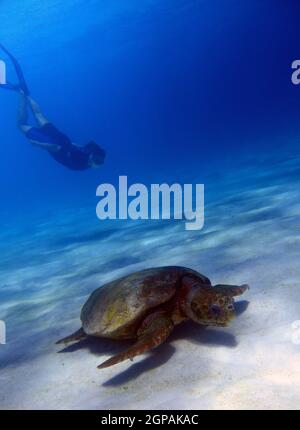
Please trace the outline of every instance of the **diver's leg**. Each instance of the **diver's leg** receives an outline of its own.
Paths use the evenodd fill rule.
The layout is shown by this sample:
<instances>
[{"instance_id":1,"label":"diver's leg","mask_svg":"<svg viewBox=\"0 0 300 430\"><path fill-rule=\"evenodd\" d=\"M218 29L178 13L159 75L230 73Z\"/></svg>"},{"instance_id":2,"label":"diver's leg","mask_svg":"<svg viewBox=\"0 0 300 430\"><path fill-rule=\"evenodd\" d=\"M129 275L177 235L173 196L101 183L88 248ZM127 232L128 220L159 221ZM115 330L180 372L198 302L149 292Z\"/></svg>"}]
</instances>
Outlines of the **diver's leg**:
<instances>
[{"instance_id":1,"label":"diver's leg","mask_svg":"<svg viewBox=\"0 0 300 430\"><path fill-rule=\"evenodd\" d=\"M39 126L42 127L48 123L49 123L49 121L43 114L39 106L35 100L33 100L31 96L28 96L27 98L29 105L36 120Z\"/></svg>"},{"instance_id":2,"label":"diver's leg","mask_svg":"<svg viewBox=\"0 0 300 430\"><path fill-rule=\"evenodd\" d=\"M140 329L137 334L138 338L135 344L126 351L118 354L107 360L97 367L100 369L112 366L128 359L131 359L136 356L155 348L164 342L168 337L171 333L174 327L173 321L168 317L157 312L158 313L150 314L142 324Z\"/></svg>"},{"instance_id":3,"label":"diver's leg","mask_svg":"<svg viewBox=\"0 0 300 430\"><path fill-rule=\"evenodd\" d=\"M24 93L22 91L20 94L20 101L18 110L17 125L21 132L25 134L32 128L32 126L28 124L28 116L27 103L27 99Z\"/></svg>"}]
</instances>

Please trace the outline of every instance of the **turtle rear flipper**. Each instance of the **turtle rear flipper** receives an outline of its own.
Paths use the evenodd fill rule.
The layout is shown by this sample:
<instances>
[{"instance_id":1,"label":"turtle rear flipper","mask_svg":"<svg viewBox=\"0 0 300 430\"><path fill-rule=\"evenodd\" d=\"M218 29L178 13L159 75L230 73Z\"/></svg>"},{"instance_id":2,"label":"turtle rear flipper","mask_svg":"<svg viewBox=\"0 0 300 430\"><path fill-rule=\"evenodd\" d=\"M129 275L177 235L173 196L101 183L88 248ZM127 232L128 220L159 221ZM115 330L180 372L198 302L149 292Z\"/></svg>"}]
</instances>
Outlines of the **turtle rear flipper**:
<instances>
[{"instance_id":1,"label":"turtle rear flipper","mask_svg":"<svg viewBox=\"0 0 300 430\"><path fill-rule=\"evenodd\" d=\"M56 344L62 344L62 343L66 344L72 342L81 340L87 337L86 333L83 330L83 328L81 328L72 334L56 342Z\"/></svg>"}]
</instances>

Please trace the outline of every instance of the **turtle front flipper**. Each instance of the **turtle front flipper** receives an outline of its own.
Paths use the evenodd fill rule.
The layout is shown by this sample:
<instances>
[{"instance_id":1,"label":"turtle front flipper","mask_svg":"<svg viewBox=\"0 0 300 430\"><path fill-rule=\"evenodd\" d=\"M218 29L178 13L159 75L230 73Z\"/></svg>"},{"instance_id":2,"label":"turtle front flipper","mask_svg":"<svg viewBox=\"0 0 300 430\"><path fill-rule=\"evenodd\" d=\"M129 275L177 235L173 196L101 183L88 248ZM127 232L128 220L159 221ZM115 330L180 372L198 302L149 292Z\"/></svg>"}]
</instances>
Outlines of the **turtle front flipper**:
<instances>
[{"instance_id":1,"label":"turtle front flipper","mask_svg":"<svg viewBox=\"0 0 300 430\"><path fill-rule=\"evenodd\" d=\"M65 344L81 340L87 337L86 333L83 330L83 328L81 328L72 334L56 342L56 344L60 344L64 343Z\"/></svg>"},{"instance_id":2,"label":"turtle front flipper","mask_svg":"<svg viewBox=\"0 0 300 430\"><path fill-rule=\"evenodd\" d=\"M102 364L97 367L101 369L112 366L128 359L132 359L136 356L155 348L164 342L170 334L174 328L174 324L172 320L168 317L158 312L157 313L151 314L144 320L138 333L138 339L136 343L126 351L118 354L102 363Z\"/></svg>"}]
</instances>

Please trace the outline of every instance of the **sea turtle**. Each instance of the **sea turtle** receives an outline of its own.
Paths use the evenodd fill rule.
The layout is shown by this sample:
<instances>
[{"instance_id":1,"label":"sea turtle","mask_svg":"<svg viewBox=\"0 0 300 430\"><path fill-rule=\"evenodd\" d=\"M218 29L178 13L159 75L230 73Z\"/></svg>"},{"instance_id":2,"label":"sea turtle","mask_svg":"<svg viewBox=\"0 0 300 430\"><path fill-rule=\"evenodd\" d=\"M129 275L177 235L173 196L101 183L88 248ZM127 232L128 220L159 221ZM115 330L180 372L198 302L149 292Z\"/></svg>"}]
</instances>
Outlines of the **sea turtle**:
<instances>
[{"instance_id":1,"label":"sea turtle","mask_svg":"<svg viewBox=\"0 0 300 430\"><path fill-rule=\"evenodd\" d=\"M56 343L66 343L80 340L88 336L116 339L135 339L136 341L127 351L119 353L101 364L98 368L108 367L134 357L160 345L164 342L173 330L175 326L186 320L190 319L202 325L209 326L226 326L234 316L234 297L242 294L248 289L248 285L235 286L229 285L217 285L213 287L209 279L196 271L183 267L170 266L143 270L118 279L95 290L84 305L81 314L82 328L71 335Z\"/></svg>"}]
</instances>

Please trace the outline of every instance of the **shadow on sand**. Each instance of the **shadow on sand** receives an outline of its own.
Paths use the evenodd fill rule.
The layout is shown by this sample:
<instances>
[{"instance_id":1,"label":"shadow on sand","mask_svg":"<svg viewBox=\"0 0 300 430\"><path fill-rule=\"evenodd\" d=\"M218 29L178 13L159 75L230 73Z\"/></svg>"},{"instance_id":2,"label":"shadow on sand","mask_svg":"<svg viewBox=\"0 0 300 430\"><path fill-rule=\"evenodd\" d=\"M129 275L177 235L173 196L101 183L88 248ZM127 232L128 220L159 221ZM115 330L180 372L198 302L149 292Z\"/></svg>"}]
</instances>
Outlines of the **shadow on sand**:
<instances>
[{"instance_id":1,"label":"shadow on sand","mask_svg":"<svg viewBox=\"0 0 300 430\"><path fill-rule=\"evenodd\" d=\"M170 343L183 339L187 339L193 343L205 345L210 345L215 347L222 346L233 348L237 346L237 342L234 335L223 330L200 326L195 323L189 321L178 326L167 342L159 347L159 351L155 350L151 351L143 360L131 365L124 371L118 374L104 383L103 386L119 386L137 378L142 374L161 366L167 362L172 357L176 350ZM91 337L70 345L59 351L59 353L70 353L82 349L87 349L93 354L98 356L103 355L114 355L127 349L132 343L132 341L119 341L95 338ZM249 304L249 301L241 301L236 303L236 314L238 316L245 312ZM99 364L102 362L99 359Z\"/></svg>"}]
</instances>

